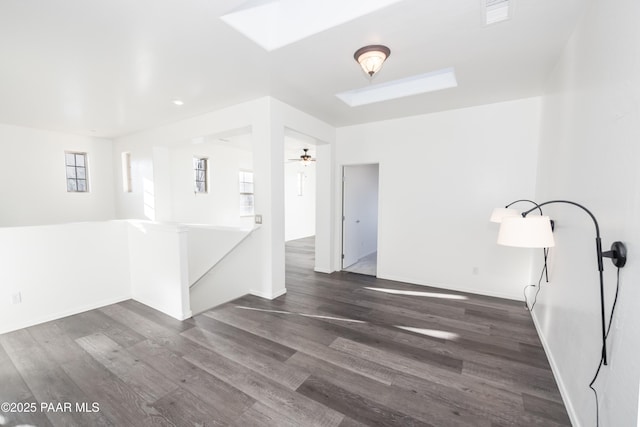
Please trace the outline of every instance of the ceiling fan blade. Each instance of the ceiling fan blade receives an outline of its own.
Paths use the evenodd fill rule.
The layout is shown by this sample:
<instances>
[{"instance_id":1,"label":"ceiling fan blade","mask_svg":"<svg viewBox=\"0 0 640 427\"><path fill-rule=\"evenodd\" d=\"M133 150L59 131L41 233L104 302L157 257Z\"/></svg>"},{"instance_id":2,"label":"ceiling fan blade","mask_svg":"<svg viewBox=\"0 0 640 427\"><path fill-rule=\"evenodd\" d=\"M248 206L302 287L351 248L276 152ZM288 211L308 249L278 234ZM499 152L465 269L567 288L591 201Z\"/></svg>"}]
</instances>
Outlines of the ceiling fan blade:
<instances>
[{"instance_id":1,"label":"ceiling fan blade","mask_svg":"<svg viewBox=\"0 0 640 427\"><path fill-rule=\"evenodd\" d=\"M314 158L308 153L309 149L303 149L303 154L296 158L290 159L286 159L287 163L298 162L303 163L314 162L317 160Z\"/></svg>"}]
</instances>

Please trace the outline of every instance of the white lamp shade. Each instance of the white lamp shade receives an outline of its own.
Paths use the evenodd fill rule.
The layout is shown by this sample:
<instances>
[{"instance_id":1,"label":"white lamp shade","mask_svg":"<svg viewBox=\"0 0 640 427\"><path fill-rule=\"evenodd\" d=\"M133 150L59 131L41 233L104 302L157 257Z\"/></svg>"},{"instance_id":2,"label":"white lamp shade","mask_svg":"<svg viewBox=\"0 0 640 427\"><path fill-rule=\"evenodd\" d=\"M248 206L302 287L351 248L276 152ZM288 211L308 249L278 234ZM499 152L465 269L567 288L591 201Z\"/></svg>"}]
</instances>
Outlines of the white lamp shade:
<instances>
[{"instance_id":1,"label":"white lamp shade","mask_svg":"<svg viewBox=\"0 0 640 427\"><path fill-rule=\"evenodd\" d=\"M546 216L518 217L513 216L509 217L504 217L501 223L498 235L497 243L500 245L527 248L546 248L555 246L555 243L551 226L550 218Z\"/></svg>"},{"instance_id":2,"label":"white lamp shade","mask_svg":"<svg viewBox=\"0 0 640 427\"><path fill-rule=\"evenodd\" d=\"M497 223L501 223L505 217L521 217L521 215L516 209L508 208L494 208L491 214L490 222Z\"/></svg>"}]
</instances>

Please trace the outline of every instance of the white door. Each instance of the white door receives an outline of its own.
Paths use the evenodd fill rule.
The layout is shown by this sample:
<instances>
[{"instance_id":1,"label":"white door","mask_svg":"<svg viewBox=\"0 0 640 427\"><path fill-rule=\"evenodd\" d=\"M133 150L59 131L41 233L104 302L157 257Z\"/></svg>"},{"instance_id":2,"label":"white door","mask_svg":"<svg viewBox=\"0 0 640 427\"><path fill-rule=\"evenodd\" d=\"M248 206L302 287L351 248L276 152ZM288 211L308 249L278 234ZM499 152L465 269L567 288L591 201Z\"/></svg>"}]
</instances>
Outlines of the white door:
<instances>
[{"instance_id":1,"label":"white door","mask_svg":"<svg viewBox=\"0 0 640 427\"><path fill-rule=\"evenodd\" d=\"M362 258L377 251L378 205L378 164L343 166L343 245L342 268L346 269L356 263Z\"/></svg>"}]
</instances>

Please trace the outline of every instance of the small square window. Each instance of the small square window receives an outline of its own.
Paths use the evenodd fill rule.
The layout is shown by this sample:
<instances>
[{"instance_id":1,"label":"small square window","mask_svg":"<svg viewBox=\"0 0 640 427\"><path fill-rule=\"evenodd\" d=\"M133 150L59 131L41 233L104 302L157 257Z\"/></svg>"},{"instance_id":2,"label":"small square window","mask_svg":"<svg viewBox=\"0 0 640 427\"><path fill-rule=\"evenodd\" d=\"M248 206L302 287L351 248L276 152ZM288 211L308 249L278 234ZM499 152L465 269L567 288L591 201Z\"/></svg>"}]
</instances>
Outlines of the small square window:
<instances>
[{"instance_id":1,"label":"small square window","mask_svg":"<svg viewBox=\"0 0 640 427\"><path fill-rule=\"evenodd\" d=\"M89 192L87 164L87 153L69 152L65 152L66 179L67 183L67 192Z\"/></svg>"},{"instance_id":2,"label":"small square window","mask_svg":"<svg viewBox=\"0 0 640 427\"><path fill-rule=\"evenodd\" d=\"M195 157L193 160L194 174L194 193L208 193L208 159Z\"/></svg>"}]
</instances>

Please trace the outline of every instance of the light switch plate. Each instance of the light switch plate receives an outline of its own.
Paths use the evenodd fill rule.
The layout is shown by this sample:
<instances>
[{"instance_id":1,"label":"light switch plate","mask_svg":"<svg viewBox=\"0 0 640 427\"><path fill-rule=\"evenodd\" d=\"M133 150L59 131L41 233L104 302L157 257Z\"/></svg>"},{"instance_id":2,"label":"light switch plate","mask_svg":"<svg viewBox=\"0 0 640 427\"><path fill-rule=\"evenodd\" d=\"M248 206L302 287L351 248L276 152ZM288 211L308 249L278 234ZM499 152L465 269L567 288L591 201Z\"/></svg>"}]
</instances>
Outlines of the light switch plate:
<instances>
[{"instance_id":1,"label":"light switch plate","mask_svg":"<svg viewBox=\"0 0 640 427\"><path fill-rule=\"evenodd\" d=\"M259 214L255 215L255 224L262 224L262 215L257 215Z\"/></svg>"}]
</instances>

